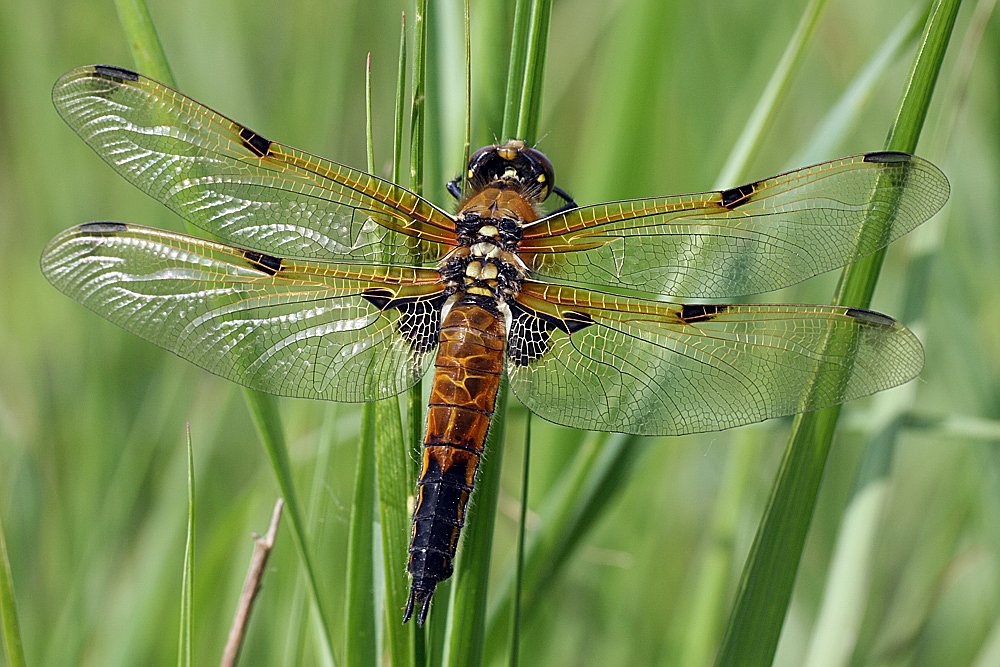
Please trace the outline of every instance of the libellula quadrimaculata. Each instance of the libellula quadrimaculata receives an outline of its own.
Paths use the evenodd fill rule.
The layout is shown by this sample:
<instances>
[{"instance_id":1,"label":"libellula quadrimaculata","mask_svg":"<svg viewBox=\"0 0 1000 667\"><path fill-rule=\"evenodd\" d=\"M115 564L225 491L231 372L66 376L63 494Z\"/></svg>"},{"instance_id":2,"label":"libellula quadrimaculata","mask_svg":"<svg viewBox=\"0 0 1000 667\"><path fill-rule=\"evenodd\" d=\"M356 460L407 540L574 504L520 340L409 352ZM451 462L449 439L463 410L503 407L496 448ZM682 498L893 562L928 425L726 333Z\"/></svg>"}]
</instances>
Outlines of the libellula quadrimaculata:
<instances>
[{"instance_id":1,"label":"libellula quadrimaculata","mask_svg":"<svg viewBox=\"0 0 1000 667\"><path fill-rule=\"evenodd\" d=\"M649 435L670 435L723 429L840 403L907 382L923 367L922 347L912 332L882 313L840 306L666 302L657 298L717 299L777 290L873 253L934 215L949 197L948 180L933 164L908 154L878 151L825 162L722 191L577 206L555 183L552 166L541 152L516 140L479 149L468 164L466 193L450 184L460 203L454 215L392 182L279 144L153 80L123 68L97 65L75 69L57 80L52 99L65 121L123 177L223 243L131 224L96 222L68 229L52 240L41 258L42 271L58 289L120 326L234 382L273 394L348 402L374 401L400 394L435 366L410 548L411 591L404 618L424 622L435 586L449 576L502 376L506 372L513 394L540 417L575 428ZM544 215L540 203L554 192L567 203Z\"/></svg>"}]
</instances>

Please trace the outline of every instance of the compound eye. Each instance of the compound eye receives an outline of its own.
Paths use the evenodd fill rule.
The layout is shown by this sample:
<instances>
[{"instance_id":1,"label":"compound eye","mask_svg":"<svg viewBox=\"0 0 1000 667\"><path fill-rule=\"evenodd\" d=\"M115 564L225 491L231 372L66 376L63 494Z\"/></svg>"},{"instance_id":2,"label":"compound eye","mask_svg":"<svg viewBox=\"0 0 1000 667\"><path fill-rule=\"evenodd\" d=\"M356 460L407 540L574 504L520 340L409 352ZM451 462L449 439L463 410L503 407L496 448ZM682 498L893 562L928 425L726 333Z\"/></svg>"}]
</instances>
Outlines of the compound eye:
<instances>
[{"instance_id":1,"label":"compound eye","mask_svg":"<svg viewBox=\"0 0 1000 667\"><path fill-rule=\"evenodd\" d=\"M538 201L543 201L551 192L554 185L554 169L548 158L540 151L534 148L526 147L521 150L522 154L532 162L535 172L534 176L536 181L541 188L541 194Z\"/></svg>"},{"instance_id":2,"label":"compound eye","mask_svg":"<svg viewBox=\"0 0 1000 667\"><path fill-rule=\"evenodd\" d=\"M494 154L498 151L499 147L495 145L489 145L476 150L471 156L468 163L468 168L470 172L474 171L475 167L490 155Z\"/></svg>"}]
</instances>

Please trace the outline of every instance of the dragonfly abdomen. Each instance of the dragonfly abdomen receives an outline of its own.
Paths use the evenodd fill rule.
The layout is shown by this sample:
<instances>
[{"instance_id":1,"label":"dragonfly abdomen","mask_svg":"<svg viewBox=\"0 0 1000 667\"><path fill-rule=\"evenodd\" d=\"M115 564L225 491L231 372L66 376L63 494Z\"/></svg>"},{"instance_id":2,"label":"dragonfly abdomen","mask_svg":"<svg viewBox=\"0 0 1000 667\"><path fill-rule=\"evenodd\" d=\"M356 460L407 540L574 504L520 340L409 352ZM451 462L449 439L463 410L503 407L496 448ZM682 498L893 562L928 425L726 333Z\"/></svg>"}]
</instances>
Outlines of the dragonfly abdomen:
<instances>
[{"instance_id":1,"label":"dragonfly abdomen","mask_svg":"<svg viewBox=\"0 0 1000 667\"><path fill-rule=\"evenodd\" d=\"M413 519L408 570L412 578L410 595L404 616L404 622L412 616L415 606L419 606L417 622L424 623L436 585L451 575L460 532L464 523L466 506L473 489L476 473L494 408L501 379L505 336L503 318L489 300L465 296L450 309L441 326L439 348L428 413L428 424Z\"/></svg>"}]
</instances>

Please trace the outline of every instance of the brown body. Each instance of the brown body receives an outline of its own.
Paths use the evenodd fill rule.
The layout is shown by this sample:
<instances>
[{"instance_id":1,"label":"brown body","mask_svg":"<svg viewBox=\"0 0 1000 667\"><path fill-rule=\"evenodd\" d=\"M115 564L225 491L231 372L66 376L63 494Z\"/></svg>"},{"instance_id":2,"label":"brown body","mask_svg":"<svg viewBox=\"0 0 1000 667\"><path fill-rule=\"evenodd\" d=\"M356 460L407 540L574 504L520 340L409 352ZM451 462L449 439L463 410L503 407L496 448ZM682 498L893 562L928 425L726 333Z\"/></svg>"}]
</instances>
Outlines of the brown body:
<instances>
[{"instance_id":1,"label":"brown body","mask_svg":"<svg viewBox=\"0 0 1000 667\"><path fill-rule=\"evenodd\" d=\"M439 346L429 404L427 427L413 519L408 567L412 580L405 618L409 618L415 607L419 607L418 622L424 621L436 585L451 575L460 534L495 405L502 375L506 328L499 306L498 281L494 272L484 268L488 264L515 260L507 251L496 252L489 259L476 253L474 244L459 249L455 254L469 265L478 265L471 275L463 275L456 291L457 298L441 323ZM491 233L491 221L514 220L524 224L537 218L533 205L516 191L502 188L487 188L471 196L458 214L474 215L481 223L487 239Z\"/></svg>"}]
</instances>

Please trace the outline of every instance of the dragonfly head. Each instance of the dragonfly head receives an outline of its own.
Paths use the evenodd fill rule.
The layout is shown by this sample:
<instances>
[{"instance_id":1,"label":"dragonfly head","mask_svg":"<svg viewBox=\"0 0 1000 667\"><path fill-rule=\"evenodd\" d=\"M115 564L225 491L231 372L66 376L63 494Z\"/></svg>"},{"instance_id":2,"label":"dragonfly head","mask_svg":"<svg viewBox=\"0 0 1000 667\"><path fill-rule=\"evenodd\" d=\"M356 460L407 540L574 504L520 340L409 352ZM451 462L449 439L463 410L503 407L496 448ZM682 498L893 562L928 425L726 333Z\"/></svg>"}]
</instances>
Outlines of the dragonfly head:
<instances>
[{"instance_id":1,"label":"dragonfly head","mask_svg":"<svg viewBox=\"0 0 1000 667\"><path fill-rule=\"evenodd\" d=\"M477 192L489 186L498 185L517 189L521 194L537 203L544 201L551 192L554 185L554 172L551 162L543 153L519 140L513 139L501 145L492 145L481 148L472 155L468 165L467 178L472 189Z\"/></svg>"}]
</instances>

